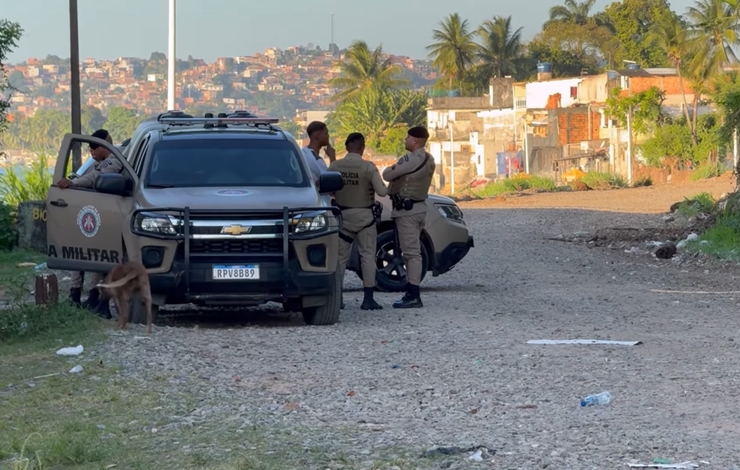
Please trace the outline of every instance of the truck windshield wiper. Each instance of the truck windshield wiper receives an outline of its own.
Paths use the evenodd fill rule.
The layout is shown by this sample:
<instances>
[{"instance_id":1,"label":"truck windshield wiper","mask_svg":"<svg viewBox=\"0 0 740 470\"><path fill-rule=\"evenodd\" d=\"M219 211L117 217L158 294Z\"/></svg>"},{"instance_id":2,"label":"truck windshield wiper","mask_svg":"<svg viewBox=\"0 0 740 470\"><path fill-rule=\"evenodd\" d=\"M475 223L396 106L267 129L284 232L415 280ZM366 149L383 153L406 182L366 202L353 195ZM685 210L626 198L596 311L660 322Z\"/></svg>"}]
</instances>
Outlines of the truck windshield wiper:
<instances>
[{"instance_id":1,"label":"truck windshield wiper","mask_svg":"<svg viewBox=\"0 0 740 470\"><path fill-rule=\"evenodd\" d=\"M146 187L153 188L172 188L176 187L174 185L160 184L150 184Z\"/></svg>"}]
</instances>

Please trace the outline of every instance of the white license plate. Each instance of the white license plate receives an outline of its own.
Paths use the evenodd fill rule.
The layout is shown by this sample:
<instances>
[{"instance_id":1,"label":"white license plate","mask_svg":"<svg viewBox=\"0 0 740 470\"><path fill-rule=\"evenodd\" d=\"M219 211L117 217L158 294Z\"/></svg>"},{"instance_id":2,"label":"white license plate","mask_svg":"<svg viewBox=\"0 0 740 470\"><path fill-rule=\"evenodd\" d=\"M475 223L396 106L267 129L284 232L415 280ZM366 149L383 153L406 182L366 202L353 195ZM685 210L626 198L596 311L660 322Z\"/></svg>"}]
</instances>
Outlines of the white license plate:
<instances>
[{"instance_id":1,"label":"white license plate","mask_svg":"<svg viewBox=\"0 0 740 470\"><path fill-rule=\"evenodd\" d=\"M260 270L259 265L214 265L213 268L212 277L214 281L223 280L256 280L260 279Z\"/></svg>"}]
</instances>

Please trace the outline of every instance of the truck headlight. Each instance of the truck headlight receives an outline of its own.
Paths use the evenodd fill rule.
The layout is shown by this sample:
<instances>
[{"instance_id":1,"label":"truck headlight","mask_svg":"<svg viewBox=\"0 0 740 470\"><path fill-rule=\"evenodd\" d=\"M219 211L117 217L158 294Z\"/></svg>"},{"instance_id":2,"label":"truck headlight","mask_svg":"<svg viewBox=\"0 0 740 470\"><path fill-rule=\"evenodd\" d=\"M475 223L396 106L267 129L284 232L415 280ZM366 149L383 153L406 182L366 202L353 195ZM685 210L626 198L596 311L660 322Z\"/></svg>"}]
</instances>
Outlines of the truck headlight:
<instances>
[{"instance_id":1,"label":"truck headlight","mask_svg":"<svg viewBox=\"0 0 740 470\"><path fill-rule=\"evenodd\" d=\"M333 216L329 216L324 212L312 212L296 215L292 220L293 229L294 233L301 233L314 232L326 230L330 223L330 217L333 218Z\"/></svg>"},{"instance_id":2,"label":"truck headlight","mask_svg":"<svg viewBox=\"0 0 740 470\"><path fill-rule=\"evenodd\" d=\"M135 226L138 230L155 234L168 235L177 235L180 223L178 219L172 216L166 214L148 213L144 212L136 215Z\"/></svg>"},{"instance_id":3,"label":"truck headlight","mask_svg":"<svg viewBox=\"0 0 740 470\"><path fill-rule=\"evenodd\" d=\"M441 215L446 218L458 222L463 222L463 215L462 211L459 207L455 205L443 204L435 204L436 208Z\"/></svg>"}]
</instances>

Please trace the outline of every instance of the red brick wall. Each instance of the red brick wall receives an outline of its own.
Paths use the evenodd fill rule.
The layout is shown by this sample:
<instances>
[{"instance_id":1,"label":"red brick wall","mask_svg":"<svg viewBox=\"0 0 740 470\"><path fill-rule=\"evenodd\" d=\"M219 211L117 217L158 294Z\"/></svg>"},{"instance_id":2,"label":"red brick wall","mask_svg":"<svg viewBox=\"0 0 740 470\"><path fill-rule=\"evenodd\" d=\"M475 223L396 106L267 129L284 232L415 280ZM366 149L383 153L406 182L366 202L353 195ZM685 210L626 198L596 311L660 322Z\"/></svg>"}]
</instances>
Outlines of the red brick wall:
<instances>
[{"instance_id":1,"label":"red brick wall","mask_svg":"<svg viewBox=\"0 0 740 470\"><path fill-rule=\"evenodd\" d=\"M678 76L654 76L650 77L629 77L629 91L623 90L621 94L623 95L639 93L645 91L651 87L656 86L661 89L664 90L667 95L674 95L681 94ZM688 80L684 78L683 81L683 86L686 94L694 94L693 90L690 85Z\"/></svg>"},{"instance_id":2,"label":"red brick wall","mask_svg":"<svg viewBox=\"0 0 740 470\"><path fill-rule=\"evenodd\" d=\"M591 134L589 137L588 120L588 111L585 107L582 111L579 108L578 112L560 112L558 116L558 140L561 145L599 139L599 130L601 122L601 118L598 112L591 111Z\"/></svg>"}]
</instances>

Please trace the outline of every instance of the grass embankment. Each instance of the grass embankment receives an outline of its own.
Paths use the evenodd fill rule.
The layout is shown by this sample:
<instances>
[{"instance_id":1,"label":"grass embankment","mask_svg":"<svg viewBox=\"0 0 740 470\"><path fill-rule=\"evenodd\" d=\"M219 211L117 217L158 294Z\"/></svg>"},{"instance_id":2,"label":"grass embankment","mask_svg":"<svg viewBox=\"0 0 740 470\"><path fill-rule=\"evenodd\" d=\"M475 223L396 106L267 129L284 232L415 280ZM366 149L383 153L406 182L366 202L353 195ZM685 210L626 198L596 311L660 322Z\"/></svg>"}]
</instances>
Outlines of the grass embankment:
<instances>
[{"instance_id":1,"label":"grass embankment","mask_svg":"<svg viewBox=\"0 0 740 470\"><path fill-rule=\"evenodd\" d=\"M235 411L246 402L235 399L233 414L202 417L196 410L205 407L221 407L225 404L193 391L199 387L171 386L172 374L165 371L149 374L146 380L102 359L96 350L108 337L107 331L112 325L84 311L66 306L38 307L26 304L34 268L17 264L42 262L44 257L34 253L16 251L0 254L0 285L4 286L0 298L5 306L0 312L0 469L19 470L66 470L135 469L284 470L300 468L369 469L432 467L434 460L420 457L420 449L373 449L369 456L361 452L370 449L350 449L352 438L358 431L339 428L316 430L299 428L288 420L272 425L253 423L270 422L258 418L266 410L252 409L248 425ZM82 356L65 357L54 354L59 348L79 345L85 347ZM162 341L162 337L135 339L133 333L126 345L133 348L145 341ZM81 373L69 372L76 364L84 367ZM330 430L337 439L322 438ZM193 377L194 384L202 384L202 378ZM66 292L60 292L61 300L66 299Z\"/></svg>"},{"instance_id":2,"label":"grass embankment","mask_svg":"<svg viewBox=\"0 0 740 470\"><path fill-rule=\"evenodd\" d=\"M700 252L721 259L740 261L740 193L733 193L720 207L710 194L702 193L684 201L677 207L676 212L681 215L689 217L706 216L714 215L715 219L713 224L696 239L689 242L686 247L691 251Z\"/></svg>"},{"instance_id":3,"label":"grass embankment","mask_svg":"<svg viewBox=\"0 0 740 470\"><path fill-rule=\"evenodd\" d=\"M629 186L622 176L608 173L596 172L587 172L576 178L576 183L558 185L553 178L543 176L522 174L510 178L493 181L482 187L471 189L472 194L479 198L490 198L502 195L528 191L537 192L546 192L567 191L573 189L588 190L586 189L599 190L622 188ZM634 186L648 186L653 182L647 178L636 182Z\"/></svg>"}]
</instances>

